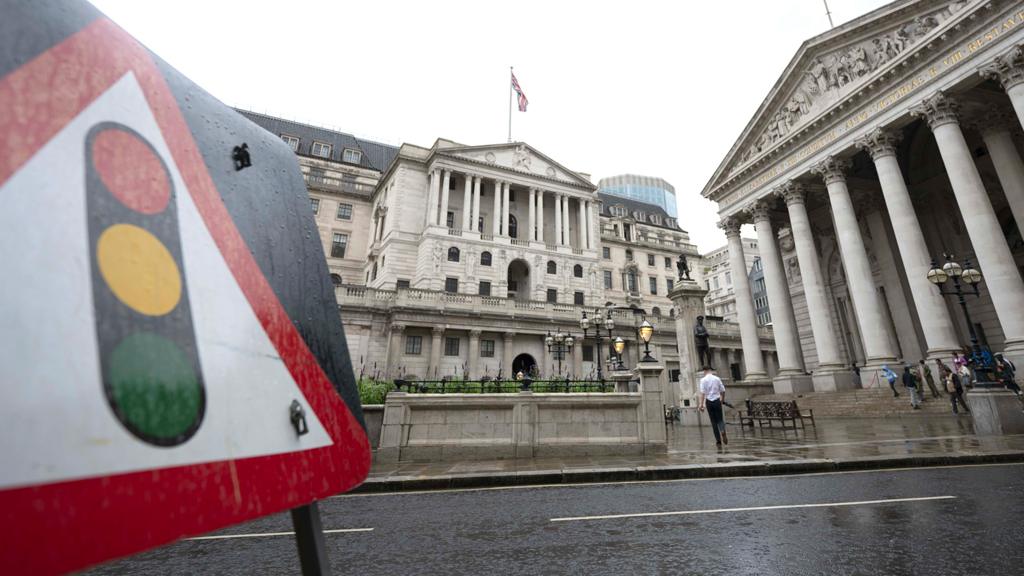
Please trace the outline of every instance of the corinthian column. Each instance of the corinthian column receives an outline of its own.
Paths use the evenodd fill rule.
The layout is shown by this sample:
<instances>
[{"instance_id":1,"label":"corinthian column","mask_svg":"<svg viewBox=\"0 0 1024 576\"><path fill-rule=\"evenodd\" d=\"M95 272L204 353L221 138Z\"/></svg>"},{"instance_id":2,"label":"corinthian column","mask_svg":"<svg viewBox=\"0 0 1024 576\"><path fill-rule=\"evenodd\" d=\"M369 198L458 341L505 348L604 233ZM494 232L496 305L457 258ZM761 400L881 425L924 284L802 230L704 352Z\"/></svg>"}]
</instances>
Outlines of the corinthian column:
<instances>
[{"instance_id":1,"label":"corinthian column","mask_svg":"<svg viewBox=\"0 0 1024 576\"><path fill-rule=\"evenodd\" d=\"M1014 144L1011 133L1011 126L1016 127L1016 119L998 110L991 110L978 127L990 155L998 177L1019 230L1024 230L1024 165Z\"/></svg>"},{"instance_id":2,"label":"corinthian column","mask_svg":"<svg viewBox=\"0 0 1024 576\"><path fill-rule=\"evenodd\" d=\"M768 377L764 367L751 292L748 282L742 281L747 275L740 230L742 222L734 217L722 221L719 225L725 232L728 241L730 266L736 279L733 284L746 371L744 382L766 381ZM680 337L693 337L689 333Z\"/></svg>"},{"instance_id":3,"label":"corinthian column","mask_svg":"<svg viewBox=\"0 0 1024 576\"><path fill-rule=\"evenodd\" d=\"M429 175L428 201L427 220L427 227L436 224L438 207L440 192L440 178L438 169L433 169Z\"/></svg>"},{"instance_id":4,"label":"corinthian column","mask_svg":"<svg viewBox=\"0 0 1024 576\"><path fill-rule=\"evenodd\" d=\"M536 210L537 222L537 240L545 244L546 241L544 233L545 222L544 213L544 196L545 194L543 190L537 190L537 206Z\"/></svg>"},{"instance_id":5,"label":"corinthian column","mask_svg":"<svg viewBox=\"0 0 1024 576\"><path fill-rule=\"evenodd\" d=\"M812 172L821 176L827 188L836 229L837 237L850 294L853 301L866 355L866 365L868 369L876 369L883 364L894 363L896 359L886 327L887 320L873 278L862 235L846 183L844 173L850 162L830 157L813 168Z\"/></svg>"},{"instance_id":6,"label":"corinthian column","mask_svg":"<svg viewBox=\"0 0 1024 576\"><path fill-rule=\"evenodd\" d=\"M820 262L805 204L805 192L802 186L796 183L788 183L777 191L786 202L806 300L811 327L818 358L818 365L812 376L814 390L819 391L831 391L853 387L852 374L844 368L840 350L834 329L831 311L821 270Z\"/></svg>"},{"instance_id":7,"label":"corinthian column","mask_svg":"<svg viewBox=\"0 0 1024 576\"><path fill-rule=\"evenodd\" d=\"M758 246L762 262L769 304L772 314L773 332L779 359L779 373L773 380L776 393L797 393L810 391L812 387L811 380L804 372L804 364L784 268L777 242L777 237L771 225L769 204L763 200L755 202L750 211L758 236ZM733 281L734 289L740 284L747 284L745 268L733 269Z\"/></svg>"},{"instance_id":8,"label":"corinthian column","mask_svg":"<svg viewBox=\"0 0 1024 576\"><path fill-rule=\"evenodd\" d=\"M562 239L563 220L562 215L562 196L556 193L554 197L555 203L554 211L555 223L555 240L554 244L557 246L561 246L563 244Z\"/></svg>"},{"instance_id":9,"label":"corinthian column","mask_svg":"<svg viewBox=\"0 0 1024 576\"><path fill-rule=\"evenodd\" d=\"M502 193L501 192L503 186L502 182L496 180L494 187L494 195L492 217L492 235L496 237L501 234L501 211L502 207L501 200Z\"/></svg>"},{"instance_id":10,"label":"corinthian column","mask_svg":"<svg viewBox=\"0 0 1024 576\"><path fill-rule=\"evenodd\" d=\"M440 211L437 223L439 225L447 227L447 216L449 201L451 170L443 170L443 178L441 194L441 200Z\"/></svg>"},{"instance_id":11,"label":"corinthian column","mask_svg":"<svg viewBox=\"0 0 1024 576\"><path fill-rule=\"evenodd\" d=\"M896 155L897 135L878 129L856 143L859 147L869 152L875 164L884 199L889 212L893 230L926 343L928 359L948 358L953 351L959 349L955 328L942 295L938 293L927 279L927 274L931 267L931 258L911 199L899 166Z\"/></svg>"},{"instance_id":12,"label":"corinthian column","mask_svg":"<svg viewBox=\"0 0 1024 576\"><path fill-rule=\"evenodd\" d=\"M530 187L529 192L528 219L527 236L527 241L536 241L536 235L536 189Z\"/></svg>"},{"instance_id":13,"label":"corinthian column","mask_svg":"<svg viewBox=\"0 0 1024 576\"><path fill-rule=\"evenodd\" d=\"M472 230L471 220L472 216L471 208L472 204L472 177L468 175L465 176L462 215L462 230L465 231Z\"/></svg>"},{"instance_id":14,"label":"corinthian column","mask_svg":"<svg viewBox=\"0 0 1024 576\"><path fill-rule=\"evenodd\" d=\"M471 226L474 231L483 231L477 229L483 227L479 225L481 212L481 208L480 204L482 179L481 177L473 177L473 202L471 218Z\"/></svg>"},{"instance_id":15,"label":"corinthian column","mask_svg":"<svg viewBox=\"0 0 1024 576\"><path fill-rule=\"evenodd\" d=\"M1004 351L1013 361L1024 358L1024 286L1012 255L959 124L957 103L940 92L911 110L912 114L925 118L934 135L969 236L1005 337Z\"/></svg>"},{"instance_id":16,"label":"corinthian column","mask_svg":"<svg viewBox=\"0 0 1024 576\"><path fill-rule=\"evenodd\" d=\"M502 234L509 237L510 208L509 206L510 198L510 191L511 183L504 183L502 193L502 203L501 224Z\"/></svg>"},{"instance_id":17,"label":"corinthian column","mask_svg":"<svg viewBox=\"0 0 1024 576\"><path fill-rule=\"evenodd\" d=\"M1024 124L1024 50L1018 46L996 58L993 62L980 68L979 72L984 76L999 82L1003 87L1009 97L1021 124Z\"/></svg>"}]
</instances>

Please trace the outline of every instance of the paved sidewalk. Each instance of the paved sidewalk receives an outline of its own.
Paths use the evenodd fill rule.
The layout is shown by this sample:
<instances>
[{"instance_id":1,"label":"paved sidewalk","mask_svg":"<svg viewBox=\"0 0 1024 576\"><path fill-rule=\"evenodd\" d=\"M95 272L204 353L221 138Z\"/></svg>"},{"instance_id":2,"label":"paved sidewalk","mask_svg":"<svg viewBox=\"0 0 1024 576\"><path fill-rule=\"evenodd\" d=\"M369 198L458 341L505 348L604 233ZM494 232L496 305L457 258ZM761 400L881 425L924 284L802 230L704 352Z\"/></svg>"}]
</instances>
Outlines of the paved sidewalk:
<instances>
[{"instance_id":1,"label":"paved sidewalk","mask_svg":"<svg viewBox=\"0 0 1024 576\"><path fill-rule=\"evenodd\" d=\"M1024 436L975 437L970 416L954 416L923 416L877 419L818 419L817 424L803 430L753 429L729 425L729 446L717 450L710 427L670 427L668 453L651 456L580 457L448 462L409 462L394 464L374 464L368 479L357 491L366 492L561 483L664 479L820 472L873 468L1024 461Z\"/></svg>"}]
</instances>

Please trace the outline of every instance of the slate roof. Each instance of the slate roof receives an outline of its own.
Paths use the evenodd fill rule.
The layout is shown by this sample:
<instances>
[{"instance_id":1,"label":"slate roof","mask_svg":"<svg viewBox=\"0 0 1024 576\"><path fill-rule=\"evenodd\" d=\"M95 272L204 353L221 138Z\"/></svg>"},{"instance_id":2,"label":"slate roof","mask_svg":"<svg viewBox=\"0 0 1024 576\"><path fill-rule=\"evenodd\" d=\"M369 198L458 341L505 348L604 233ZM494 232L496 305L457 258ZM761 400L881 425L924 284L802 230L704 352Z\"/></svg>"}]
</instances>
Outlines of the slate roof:
<instances>
[{"instance_id":1,"label":"slate roof","mask_svg":"<svg viewBox=\"0 0 1024 576\"><path fill-rule=\"evenodd\" d=\"M677 220L668 214L662 207L632 199L598 192L598 197L602 203L601 215L608 217L616 217L609 209L616 205L621 205L626 209L629 216L635 218L634 213L638 211L644 214L642 221L645 225L652 226L685 232L679 225ZM660 216L663 224L654 224L648 217L653 214Z\"/></svg>"},{"instance_id":2,"label":"slate roof","mask_svg":"<svg viewBox=\"0 0 1024 576\"><path fill-rule=\"evenodd\" d=\"M331 161L341 162L344 148L361 150L362 154L360 166L383 173L398 153L398 147L357 138L349 134L236 108L236 111L263 128L279 136L285 134L299 138L298 154L318 158L310 153L314 140L331 145Z\"/></svg>"}]
</instances>

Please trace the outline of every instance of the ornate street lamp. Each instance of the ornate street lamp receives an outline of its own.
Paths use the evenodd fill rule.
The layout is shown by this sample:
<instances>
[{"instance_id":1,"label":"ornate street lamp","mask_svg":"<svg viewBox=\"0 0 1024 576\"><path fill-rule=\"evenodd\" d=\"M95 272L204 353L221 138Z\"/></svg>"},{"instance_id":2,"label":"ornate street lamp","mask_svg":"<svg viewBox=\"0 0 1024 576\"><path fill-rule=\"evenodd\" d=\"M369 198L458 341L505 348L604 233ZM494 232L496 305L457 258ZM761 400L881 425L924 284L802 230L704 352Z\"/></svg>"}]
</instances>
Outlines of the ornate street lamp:
<instances>
[{"instance_id":1,"label":"ornate street lamp","mask_svg":"<svg viewBox=\"0 0 1024 576\"><path fill-rule=\"evenodd\" d=\"M656 359L650 355L649 344L654 332L654 327L645 319L644 319L638 330L640 339L643 341L645 346L644 357L640 362L656 362Z\"/></svg>"},{"instance_id":2,"label":"ornate street lamp","mask_svg":"<svg viewBox=\"0 0 1024 576\"><path fill-rule=\"evenodd\" d=\"M965 296L965 283L972 290L966 293L979 296L978 285L982 279L981 272L974 268L969 260L965 260L963 266L953 260L953 254L943 254L947 262L940 268L933 259L931 269L927 274L927 279L938 287L942 295L955 295L963 313L968 328L972 349L972 362L975 368L976 380L976 386L985 388L999 386L996 382L992 380L990 375L992 370L991 362L986 359L978 340L976 332L967 307ZM952 290L946 290L942 287L952 279Z\"/></svg>"},{"instance_id":3,"label":"ornate street lamp","mask_svg":"<svg viewBox=\"0 0 1024 576\"><path fill-rule=\"evenodd\" d=\"M562 362L566 354L571 352L574 342L574 338L570 334L558 331L554 334L548 333L545 340L548 350L558 362L558 372L561 376L562 366Z\"/></svg>"},{"instance_id":4,"label":"ornate street lamp","mask_svg":"<svg viewBox=\"0 0 1024 576\"><path fill-rule=\"evenodd\" d=\"M580 322L580 326L585 340L588 336L588 331L593 327L595 343L597 354L597 373L599 382L603 383L603 378L601 354L602 342L606 337L609 341L612 337L612 332L615 327L615 322L612 316L612 311L608 309L605 317L600 309L594 311L593 318L588 318L587 314L584 310ZM605 338L602 334L602 327L608 332Z\"/></svg>"},{"instance_id":5,"label":"ornate street lamp","mask_svg":"<svg viewBox=\"0 0 1024 576\"><path fill-rule=\"evenodd\" d=\"M613 348L617 355L616 366L615 365L616 370L621 370L625 369L624 365L622 361L623 353L626 345L624 340L620 337L616 337L613 344Z\"/></svg>"}]
</instances>

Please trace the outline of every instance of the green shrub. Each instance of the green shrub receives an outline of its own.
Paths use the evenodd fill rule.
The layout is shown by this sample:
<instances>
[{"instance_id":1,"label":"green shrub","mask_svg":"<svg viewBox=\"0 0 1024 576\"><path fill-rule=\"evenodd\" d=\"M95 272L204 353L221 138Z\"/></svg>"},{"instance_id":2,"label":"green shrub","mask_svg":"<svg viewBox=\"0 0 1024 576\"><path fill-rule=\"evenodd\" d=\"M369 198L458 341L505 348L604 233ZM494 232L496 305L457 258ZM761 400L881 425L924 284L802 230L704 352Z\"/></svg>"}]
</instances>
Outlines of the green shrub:
<instances>
[{"instance_id":1,"label":"green shrub","mask_svg":"<svg viewBox=\"0 0 1024 576\"><path fill-rule=\"evenodd\" d=\"M362 405L375 404L384 404L387 393L396 389L392 381L377 381L370 378L363 378L358 381L358 388L360 400Z\"/></svg>"}]
</instances>

